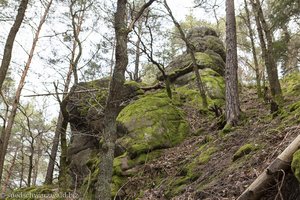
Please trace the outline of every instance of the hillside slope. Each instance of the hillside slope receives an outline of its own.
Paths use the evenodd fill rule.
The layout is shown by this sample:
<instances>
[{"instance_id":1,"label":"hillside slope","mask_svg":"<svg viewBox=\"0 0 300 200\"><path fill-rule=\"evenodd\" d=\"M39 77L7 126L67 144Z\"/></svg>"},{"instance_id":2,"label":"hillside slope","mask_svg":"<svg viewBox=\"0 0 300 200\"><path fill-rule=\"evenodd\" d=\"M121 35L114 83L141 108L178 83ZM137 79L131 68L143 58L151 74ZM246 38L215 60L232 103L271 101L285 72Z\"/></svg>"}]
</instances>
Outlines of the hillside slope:
<instances>
[{"instance_id":1,"label":"hillside slope","mask_svg":"<svg viewBox=\"0 0 300 200\"><path fill-rule=\"evenodd\" d=\"M184 110L187 115L188 122L194 130L192 135L175 147L163 150L161 156L136 167L134 176L124 183L119 191L121 195L119 199L234 199L238 197L258 176L289 144L298 134L300 129L299 122L299 111L297 107L297 99L287 94L284 108L279 112L275 114L269 114L269 105L258 99L254 89L248 88L243 88L241 96L241 108L243 112L243 119L240 125L231 130L221 131L216 129L216 120L206 114L201 114L192 107L184 106ZM286 174L280 174L276 180L274 185L271 185L263 199L300 199L300 189L299 184L291 171Z\"/></svg>"}]
</instances>

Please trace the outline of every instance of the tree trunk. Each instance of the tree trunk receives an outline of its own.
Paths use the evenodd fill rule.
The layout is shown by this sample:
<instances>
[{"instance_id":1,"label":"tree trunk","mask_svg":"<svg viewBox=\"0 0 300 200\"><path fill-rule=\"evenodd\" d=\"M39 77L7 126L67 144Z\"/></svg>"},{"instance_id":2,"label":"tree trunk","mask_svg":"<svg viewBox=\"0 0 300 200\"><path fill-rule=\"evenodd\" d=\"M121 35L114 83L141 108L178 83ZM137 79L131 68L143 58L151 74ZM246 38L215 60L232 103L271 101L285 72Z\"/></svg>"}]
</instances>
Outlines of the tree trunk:
<instances>
[{"instance_id":1,"label":"tree trunk","mask_svg":"<svg viewBox=\"0 0 300 200\"><path fill-rule=\"evenodd\" d=\"M35 159L34 160L34 168L32 180L32 185L35 186L36 186L37 182L38 175L39 169L40 158L42 157L42 138L43 140L42 135L43 134L39 135L38 134L37 143L37 155Z\"/></svg>"},{"instance_id":2,"label":"tree trunk","mask_svg":"<svg viewBox=\"0 0 300 200\"><path fill-rule=\"evenodd\" d=\"M117 116L119 112L119 99L120 99L119 95L125 81L125 71L128 64L128 54L127 50L128 32L125 21L126 17L126 8L127 0L118 0L117 5L117 9L115 15L115 23L114 21L115 29L116 42L115 67L113 72L112 79L110 85L109 95L107 100L107 104L105 110L104 124L106 124L103 134L103 142L100 151L101 161L99 167L100 172L98 178L96 192L96 199L103 200L111 200L111 189L110 185L112 181L113 170L113 164L115 144L116 136L116 126L115 121Z\"/></svg>"},{"instance_id":3,"label":"tree trunk","mask_svg":"<svg viewBox=\"0 0 300 200\"><path fill-rule=\"evenodd\" d=\"M59 139L62 131L66 130L67 126L68 123L66 122L65 121L60 111L58 118L56 126L55 133L51 150L51 152L47 169L45 180L44 184L52 184L53 182L53 174L55 166L57 153L59 144Z\"/></svg>"},{"instance_id":4,"label":"tree trunk","mask_svg":"<svg viewBox=\"0 0 300 200\"><path fill-rule=\"evenodd\" d=\"M22 188L23 185L22 185L24 178L24 161L25 159L24 154L25 156L24 149L24 144L23 135L21 138L21 168L20 177L19 188Z\"/></svg>"},{"instance_id":5,"label":"tree trunk","mask_svg":"<svg viewBox=\"0 0 300 200\"><path fill-rule=\"evenodd\" d=\"M286 75L292 72L293 71L293 67L288 64L290 64L289 61L289 57L288 55L292 54L290 53L288 45L289 47L291 37L286 24L283 24L281 27L283 32L282 35L283 40L285 45L286 45L286 49L285 49L286 51L284 56L283 54L283 61L282 66L283 70L283 74Z\"/></svg>"},{"instance_id":6,"label":"tree trunk","mask_svg":"<svg viewBox=\"0 0 300 200\"><path fill-rule=\"evenodd\" d=\"M67 146L66 133L68 122L68 114L66 110L66 106L67 106L66 102L70 95L74 94L75 88L68 93L71 81L72 75L73 73L74 77L74 81L76 86L78 84L77 67L80 58L82 54L82 50L81 43L79 36L81 29L84 17L84 13L86 8L84 3L81 6L81 12L79 15L78 20L76 23L73 7L76 2L72 0L70 7L70 13L72 17L72 22L73 34L74 38L71 55L70 61L69 70L66 77L63 94L62 101L60 104L60 110L58 118L52 147L51 152L50 158L45 179L45 184L52 184L53 180L53 175L59 143L60 141L61 147L60 168L59 175L60 185L62 190L66 190L68 186L67 181ZM77 56L76 54L77 46L79 49Z\"/></svg>"},{"instance_id":7,"label":"tree trunk","mask_svg":"<svg viewBox=\"0 0 300 200\"><path fill-rule=\"evenodd\" d=\"M29 163L28 170L27 183L27 187L30 187L31 185L32 175L34 164L33 166L34 150L34 139L32 133L31 135L32 139L31 141L30 148Z\"/></svg>"},{"instance_id":8,"label":"tree trunk","mask_svg":"<svg viewBox=\"0 0 300 200\"><path fill-rule=\"evenodd\" d=\"M257 92L258 98L262 98L261 81L259 66L257 56L254 39L254 35L252 29L250 20L250 16L248 7L247 2L248 1L244 0L246 15L246 24L249 32L249 36L251 41L251 45L252 53L255 67L255 71L256 79L255 77L256 82Z\"/></svg>"},{"instance_id":9,"label":"tree trunk","mask_svg":"<svg viewBox=\"0 0 300 200\"><path fill-rule=\"evenodd\" d=\"M245 191L238 197L238 200L255 200L260 198L263 193L267 190L274 180L274 175L278 172L282 170L285 171L289 169L290 169L290 164L292 160L293 154L299 149L300 143L300 135L295 138L295 139L267 168L263 172Z\"/></svg>"},{"instance_id":10,"label":"tree trunk","mask_svg":"<svg viewBox=\"0 0 300 200\"><path fill-rule=\"evenodd\" d=\"M25 84L25 80L31 64L32 59L34 55L35 48L39 39L39 35L43 25L45 21L52 3L52 0L48 2L48 4L41 19L35 35L27 61L18 86L16 92L12 106L11 112L8 118L7 125L4 132L5 134L4 138L3 143L0 144L0 183L1 185L3 169L6 154L14 122L18 107L22 90Z\"/></svg>"},{"instance_id":11,"label":"tree trunk","mask_svg":"<svg viewBox=\"0 0 300 200\"><path fill-rule=\"evenodd\" d=\"M2 194L5 194L7 189L7 187L9 183L10 177L11 177L13 168L14 168L17 156L17 155L19 148L16 148L16 149L14 153L13 160L12 158L11 164L8 170L7 176L6 176L4 184L3 182L2 190Z\"/></svg>"},{"instance_id":12,"label":"tree trunk","mask_svg":"<svg viewBox=\"0 0 300 200\"><path fill-rule=\"evenodd\" d=\"M238 80L237 71L238 67L237 60L237 46L236 29L236 25L234 5L234 0L226 0L226 63L225 72L226 94L226 106L225 111L227 124L232 125L236 125L239 119L240 115L240 107L238 89Z\"/></svg>"},{"instance_id":13,"label":"tree trunk","mask_svg":"<svg viewBox=\"0 0 300 200\"><path fill-rule=\"evenodd\" d=\"M0 68L0 91L2 91L3 82L4 82L7 72L8 69L10 64L14 41L17 33L21 25L24 18L28 3L28 0L22 0L19 6L17 15L13 25L11 28L8 36L6 42L4 49L3 58ZM1 179L1 172L0 174L0 181Z\"/></svg>"},{"instance_id":14,"label":"tree trunk","mask_svg":"<svg viewBox=\"0 0 300 200\"><path fill-rule=\"evenodd\" d=\"M273 56L274 55L273 50L273 44L271 31L264 17L262 9L260 3L260 1L258 0L255 3L254 0L250 0L255 14L256 23L262 49L262 53L265 63L269 82L271 94L273 98L273 101L277 104L281 104L283 100L282 98L282 94L281 87L279 82L277 68L275 60ZM267 44L265 42L263 32L264 32L266 38Z\"/></svg>"},{"instance_id":15,"label":"tree trunk","mask_svg":"<svg viewBox=\"0 0 300 200\"><path fill-rule=\"evenodd\" d=\"M121 93L125 80L125 74L126 68L128 64L128 49L127 45L129 32L131 32L135 23L143 13L145 9L149 7L155 0L150 0L142 6L140 10L135 17L131 22L127 28L126 23L126 8L127 0L117 0L117 9L115 15L115 19L114 23L116 42L115 66L110 84L109 92L106 106L104 112L104 122L105 126L104 130L102 134L100 150L100 156L99 173L97 182L96 186L96 195L95 199L104 200L111 200L111 186L113 171L113 163L115 146L115 142L117 137L116 132L116 119L121 109L120 108L121 98L122 100Z\"/></svg>"},{"instance_id":16,"label":"tree trunk","mask_svg":"<svg viewBox=\"0 0 300 200\"><path fill-rule=\"evenodd\" d=\"M135 63L134 78L133 76L134 80L134 81L139 82L140 80L139 73L140 57L141 53L140 50L140 46L141 40L140 40L142 32L142 22L140 19L138 22L138 27L137 27L138 29L137 34L139 35L137 40L135 44L136 48L135 57Z\"/></svg>"}]
</instances>

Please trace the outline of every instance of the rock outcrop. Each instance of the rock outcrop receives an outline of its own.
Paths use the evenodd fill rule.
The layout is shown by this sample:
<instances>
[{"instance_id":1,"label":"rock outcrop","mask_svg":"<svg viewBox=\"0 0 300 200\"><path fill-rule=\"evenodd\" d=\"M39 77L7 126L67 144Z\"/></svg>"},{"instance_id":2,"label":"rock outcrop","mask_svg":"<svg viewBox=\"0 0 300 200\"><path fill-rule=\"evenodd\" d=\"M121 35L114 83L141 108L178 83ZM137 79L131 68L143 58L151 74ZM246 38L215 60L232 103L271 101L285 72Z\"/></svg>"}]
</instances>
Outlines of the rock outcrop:
<instances>
[{"instance_id":1,"label":"rock outcrop","mask_svg":"<svg viewBox=\"0 0 300 200\"><path fill-rule=\"evenodd\" d=\"M123 99L119 99L120 107L120 112L117 119L118 128L117 150L115 154L113 184L112 186L114 195L119 191L118 195L123 196L119 189L128 178L134 175L136 169L147 161L155 158L160 155L161 150L172 147L182 142L190 132L189 124L186 120L186 114L183 110L183 105L188 105L193 107L197 110L201 110L201 97L195 86L195 77L192 71L191 64L192 62L188 52L175 58L168 66L167 71L174 86L173 91L173 98L169 99L165 91L159 87L151 91L147 89L143 90L137 82L127 82L122 90ZM81 83L77 86L76 91L87 91L82 93L75 93L71 96L68 106L72 135L71 141L68 151L68 157L70 173L73 179L73 185L87 191L88 198L92 198L93 190L92 186L96 179L99 171L98 164L100 159L97 154L99 147L99 142L104 125L103 122L103 111L108 93L109 79L102 79L96 81ZM187 36L192 42L196 49L197 62L201 69L201 73L210 104L222 104L224 97L224 92L225 88L224 83L224 46L217 36L216 32L209 28L200 27L192 29Z\"/></svg>"},{"instance_id":2,"label":"rock outcrop","mask_svg":"<svg viewBox=\"0 0 300 200\"><path fill-rule=\"evenodd\" d=\"M217 34L213 29L205 27L195 27L189 31L186 38L190 41L194 48L196 60L199 69L211 69L218 73L220 76L224 76L225 70L225 65L226 57L225 48L222 41L219 38ZM170 81L176 84L176 80L186 74L193 72L192 61L189 52L186 52L174 58L172 62L166 67L167 74L169 75ZM163 80L163 76L162 78L161 74L158 78L159 80Z\"/></svg>"}]
</instances>

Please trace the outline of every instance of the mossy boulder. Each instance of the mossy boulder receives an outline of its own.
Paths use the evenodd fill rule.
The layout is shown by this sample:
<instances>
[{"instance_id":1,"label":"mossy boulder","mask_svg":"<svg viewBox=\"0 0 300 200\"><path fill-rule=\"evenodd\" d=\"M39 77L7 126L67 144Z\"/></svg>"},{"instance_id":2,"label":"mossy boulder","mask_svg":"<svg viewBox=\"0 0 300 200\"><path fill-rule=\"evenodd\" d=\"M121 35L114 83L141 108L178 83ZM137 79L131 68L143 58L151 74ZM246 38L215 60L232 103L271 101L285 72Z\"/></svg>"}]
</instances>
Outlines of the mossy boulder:
<instances>
[{"instance_id":1,"label":"mossy boulder","mask_svg":"<svg viewBox=\"0 0 300 200\"><path fill-rule=\"evenodd\" d=\"M200 37L193 37L190 41L194 46L195 50L198 52L204 52L207 50L211 50L216 53L220 55L224 62L226 59L226 55L225 48L223 43L218 37L210 35L206 35L208 36Z\"/></svg>"},{"instance_id":2,"label":"mossy boulder","mask_svg":"<svg viewBox=\"0 0 300 200\"><path fill-rule=\"evenodd\" d=\"M295 176L300 183L300 150L297 150L293 155L293 157L291 165L292 170Z\"/></svg>"},{"instance_id":3,"label":"mossy boulder","mask_svg":"<svg viewBox=\"0 0 300 200\"><path fill-rule=\"evenodd\" d=\"M225 48L222 41L220 40L216 31L210 28L206 27L194 27L189 31L186 38L190 41L193 46L197 65L199 69L204 69L209 68L213 70L218 73L222 76L224 76L225 70L225 63L226 57ZM190 53L188 51L174 58L166 68L167 73L171 82L173 82L177 79L193 71L193 64ZM162 81L164 77L160 74L158 77L158 80Z\"/></svg>"},{"instance_id":4,"label":"mossy boulder","mask_svg":"<svg viewBox=\"0 0 300 200\"><path fill-rule=\"evenodd\" d=\"M187 36L187 39L191 40L192 38L199 37L204 37L209 35L212 36L218 37L218 33L212 28L204 26L198 26L191 28L188 32L186 38Z\"/></svg>"},{"instance_id":5,"label":"mossy boulder","mask_svg":"<svg viewBox=\"0 0 300 200\"><path fill-rule=\"evenodd\" d=\"M200 71L202 79L202 81L204 84L206 92L209 98L214 99L225 99L225 81L223 77L218 74L218 73L211 69L205 69ZM183 76L185 77L181 77L174 83L178 83L180 85L185 85L182 87L196 88L196 82L194 73L190 73Z\"/></svg>"},{"instance_id":6,"label":"mossy boulder","mask_svg":"<svg viewBox=\"0 0 300 200\"><path fill-rule=\"evenodd\" d=\"M117 119L117 121L123 125L126 129L127 134L118 140L117 142L124 147L132 158L138 155L152 151L156 149L172 147L183 140L189 131L188 123L184 119L184 113L178 108L177 108L167 96L165 92L146 95L137 100L126 107L121 111Z\"/></svg>"},{"instance_id":7,"label":"mossy boulder","mask_svg":"<svg viewBox=\"0 0 300 200\"><path fill-rule=\"evenodd\" d=\"M171 82L174 82L179 78L185 75L186 74L193 72L193 63L191 59L190 54L186 53L185 53L174 58L172 62L166 68L167 73L169 76ZM218 73L220 74L218 75L224 76L225 70L225 64L221 57L217 54L212 52L196 52L195 54L196 62L198 66L199 69L204 69L208 68L213 70ZM159 77L158 75L158 80L163 80L163 78L161 74Z\"/></svg>"},{"instance_id":8,"label":"mossy boulder","mask_svg":"<svg viewBox=\"0 0 300 200\"><path fill-rule=\"evenodd\" d=\"M235 161L240 158L258 149L258 146L256 144L248 143L246 144L245 144L238 149L233 156L232 160Z\"/></svg>"}]
</instances>

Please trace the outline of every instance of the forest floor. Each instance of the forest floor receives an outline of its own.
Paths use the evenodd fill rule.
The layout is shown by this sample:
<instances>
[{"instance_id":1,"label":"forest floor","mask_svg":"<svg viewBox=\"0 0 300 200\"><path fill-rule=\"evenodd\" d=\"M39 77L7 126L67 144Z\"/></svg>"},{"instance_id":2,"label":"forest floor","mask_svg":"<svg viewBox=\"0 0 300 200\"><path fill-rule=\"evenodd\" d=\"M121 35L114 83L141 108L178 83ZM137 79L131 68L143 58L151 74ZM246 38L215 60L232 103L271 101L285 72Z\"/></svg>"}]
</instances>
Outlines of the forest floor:
<instances>
[{"instance_id":1,"label":"forest floor","mask_svg":"<svg viewBox=\"0 0 300 200\"><path fill-rule=\"evenodd\" d=\"M204 114L202 114L188 105L183 108L188 118L192 131L194 135L187 137L186 140L177 146L164 150L159 158L147 162L141 166L136 167L137 175L130 178L128 182L121 188L129 192L125 196L129 199L139 196L139 199L158 199L162 200L167 199L181 200L190 199L236 199L258 176L288 145L298 134L300 130L299 119L298 115L290 113L288 118L281 112L276 115L269 114L269 105L258 99L254 89L244 88L240 97L241 107L243 114L243 119L239 126L227 132L222 132L216 128L216 120ZM287 173L279 176L274 185L271 185L263 199L291 199L295 200L299 198L291 195L289 187L285 187L287 181L296 181L292 173ZM286 97L283 110L288 110L290 105L299 99ZM241 155L234 156L241 147L244 148Z\"/></svg>"}]
</instances>

